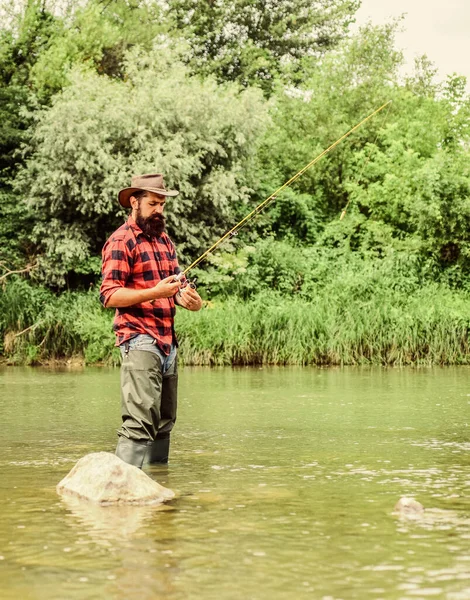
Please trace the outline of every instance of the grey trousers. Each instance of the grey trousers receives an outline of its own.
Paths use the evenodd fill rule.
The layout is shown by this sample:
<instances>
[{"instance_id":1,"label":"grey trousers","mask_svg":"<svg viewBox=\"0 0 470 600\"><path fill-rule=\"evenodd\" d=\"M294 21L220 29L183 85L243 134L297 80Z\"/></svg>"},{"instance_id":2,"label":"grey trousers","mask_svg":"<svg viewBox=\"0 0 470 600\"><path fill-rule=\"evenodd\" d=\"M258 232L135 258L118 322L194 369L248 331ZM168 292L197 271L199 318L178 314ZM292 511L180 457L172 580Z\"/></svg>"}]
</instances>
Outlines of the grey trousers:
<instances>
[{"instance_id":1,"label":"grey trousers","mask_svg":"<svg viewBox=\"0 0 470 600\"><path fill-rule=\"evenodd\" d=\"M149 348L152 338L149 336L139 335L131 341L128 352L121 348L122 355L121 376L121 403L122 425L117 434L139 442L150 442L158 438L168 438L176 420L177 406L177 386L178 378L176 349L169 357L165 357L155 346Z\"/></svg>"}]
</instances>

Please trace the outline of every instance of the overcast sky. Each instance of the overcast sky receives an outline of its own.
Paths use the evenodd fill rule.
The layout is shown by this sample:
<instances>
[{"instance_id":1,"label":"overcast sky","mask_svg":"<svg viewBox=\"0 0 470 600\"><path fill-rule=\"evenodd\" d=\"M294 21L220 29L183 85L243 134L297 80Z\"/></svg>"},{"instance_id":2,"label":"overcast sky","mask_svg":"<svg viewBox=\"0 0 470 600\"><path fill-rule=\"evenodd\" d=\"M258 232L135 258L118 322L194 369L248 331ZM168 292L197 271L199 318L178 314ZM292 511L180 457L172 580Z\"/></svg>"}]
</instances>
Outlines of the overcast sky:
<instances>
[{"instance_id":1,"label":"overcast sky","mask_svg":"<svg viewBox=\"0 0 470 600\"><path fill-rule=\"evenodd\" d=\"M439 79L443 79L449 74L456 72L467 77L467 87L470 87L470 0L392 0L362 0L362 5L357 14L357 25L361 25L370 20L375 24L382 24L394 17L406 13L403 24L405 31L397 36L397 46L404 51L408 65L412 67L415 56L426 54L439 70Z\"/></svg>"}]
</instances>

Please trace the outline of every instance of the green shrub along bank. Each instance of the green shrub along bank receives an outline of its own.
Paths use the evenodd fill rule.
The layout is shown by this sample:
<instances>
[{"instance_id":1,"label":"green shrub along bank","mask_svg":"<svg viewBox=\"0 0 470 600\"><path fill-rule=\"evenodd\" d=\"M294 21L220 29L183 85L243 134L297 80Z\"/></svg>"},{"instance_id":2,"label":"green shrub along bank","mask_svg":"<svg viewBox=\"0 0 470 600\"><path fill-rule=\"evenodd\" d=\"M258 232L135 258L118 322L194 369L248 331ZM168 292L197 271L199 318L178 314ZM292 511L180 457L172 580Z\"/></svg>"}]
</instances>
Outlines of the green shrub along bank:
<instances>
[{"instance_id":1,"label":"green shrub along bank","mask_svg":"<svg viewBox=\"0 0 470 600\"><path fill-rule=\"evenodd\" d=\"M332 294L322 294L311 300L281 298L272 294L260 295L245 303L232 299L192 315L185 313L180 314L177 323L182 357L187 364L208 365L239 365L262 364L289 365L354 365L365 364L388 365L470 364L468 337L470 319L469 296L430 285L411 296L402 293L372 295L367 302L359 300L346 301Z\"/></svg>"},{"instance_id":2,"label":"green shrub along bank","mask_svg":"<svg viewBox=\"0 0 470 600\"><path fill-rule=\"evenodd\" d=\"M114 347L114 336L112 332L112 311L106 311L100 306L96 291L82 292L67 292L57 295L42 287L32 286L25 280L17 279L9 283L0 294L0 352L12 364L37 364L50 360L77 357L82 358L89 364L101 362L118 364L119 360L119 353Z\"/></svg>"},{"instance_id":3,"label":"green shrub along bank","mask_svg":"<svg viewBox=\"0 0 470 600\"><path fill-rule=\"evenodd\" d=\"M453 291L441 285L429 284L410 293L406 291L380 288L368 296L348 297L339 287L336 294L331 284L309 299L299 296L283 297L274 292L260 293L243 302L237 297L207 303L198 314L178 309L176 320L182 362L188 365L239 365L262 364L285 365L353 365L364 364L387 365L435 365L470 364L468 333L470 321L469 293ZM120 360L112 331L112 311L102 309L98 302L97 291L64 293L58 296L42 288L30 286L25 280L11 280L0 295L0 349L3 359L12 364L38 364L56 359L63 360L78 357L88 363L118 364Z\"/></svg>"}]
</instances>

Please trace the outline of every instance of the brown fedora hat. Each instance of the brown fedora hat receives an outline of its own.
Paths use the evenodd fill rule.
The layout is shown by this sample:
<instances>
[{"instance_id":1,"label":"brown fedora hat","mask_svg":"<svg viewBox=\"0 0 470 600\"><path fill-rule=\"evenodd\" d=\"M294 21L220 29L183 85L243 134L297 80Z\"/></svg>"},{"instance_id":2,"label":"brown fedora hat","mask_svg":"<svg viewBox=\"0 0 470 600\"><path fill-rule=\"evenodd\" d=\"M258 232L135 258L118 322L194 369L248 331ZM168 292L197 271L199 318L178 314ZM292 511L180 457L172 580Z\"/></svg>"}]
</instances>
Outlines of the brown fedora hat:
<instances>
[{"instance_id":1,"label":"brown fedora hat","mask_svg":"<svg viewBox=\"0 0 470 600\"><path fill-rule=\"evenodd\" d=\"M133 175L131 181L131 187L122 189L118 194L119 201L122 206L128 208L130 207L130 198L136 191L147 191L155 193L162 196L173 197L177 196L179 192L175 190L166 190L162 174L145 174L143 175Z\"/></svg>"}]
</instances>

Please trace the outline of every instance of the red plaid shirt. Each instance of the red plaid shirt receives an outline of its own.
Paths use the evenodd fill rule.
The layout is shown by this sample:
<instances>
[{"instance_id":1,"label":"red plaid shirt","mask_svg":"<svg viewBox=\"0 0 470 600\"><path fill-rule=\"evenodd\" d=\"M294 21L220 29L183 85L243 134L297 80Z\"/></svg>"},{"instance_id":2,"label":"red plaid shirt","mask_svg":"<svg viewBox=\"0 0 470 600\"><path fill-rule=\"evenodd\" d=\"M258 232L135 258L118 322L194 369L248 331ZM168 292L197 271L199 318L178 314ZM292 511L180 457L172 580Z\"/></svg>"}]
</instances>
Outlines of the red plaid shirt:
<instances>
[{"instance_id":1,"label":"red plaid shirt","mask_svg":"<svg viewBox=\"0 0 470 600\"><path fill-rule=\"evenodd\" d=\"M158 239L146 237L131 215L125 224L114 232L103 247L102 256L102 282L100 290L100 300L105 307L113 293L121 287L140 289L154 287L160 280L180 272L174 244L166 234L162 234ZM152 302L148 301L128 307L117 308L113 328L117 336L116 346L121 344L138 334L147 334L156 339L159 347L167 356L170 352L172 343L176 343L174 328L175 303L173 298L160 298Z\"/></svg>"}]
</instances>

